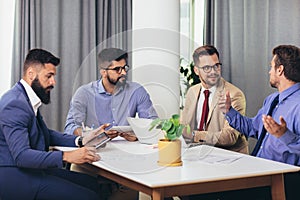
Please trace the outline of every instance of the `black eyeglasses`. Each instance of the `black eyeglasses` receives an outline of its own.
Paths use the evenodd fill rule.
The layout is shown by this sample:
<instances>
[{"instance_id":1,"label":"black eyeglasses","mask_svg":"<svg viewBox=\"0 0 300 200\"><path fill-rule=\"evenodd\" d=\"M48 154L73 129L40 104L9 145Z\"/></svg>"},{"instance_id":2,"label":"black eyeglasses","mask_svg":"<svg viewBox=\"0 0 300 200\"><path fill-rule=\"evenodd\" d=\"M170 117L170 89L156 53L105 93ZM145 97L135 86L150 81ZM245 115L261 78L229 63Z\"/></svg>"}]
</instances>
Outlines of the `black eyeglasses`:
<instances>
[{"instance_id":1,"label":"black eyeglasses","mask_svg":"<svg viewBox=\"0 0 300 200\"><path fill-rule=\"evenodd\" d=\"M122 71L123 69L126 73L127 71L128 73L129 67L128 65L124 65L123 67L119 66L114 68L107 68L104 70L113 70L120 74Z\"/></svg>"},{"instance_id":2,"label":"black eyeglasses","mask_svg":"<svg viewBox=\"0 0 300 200\"><path fill-rule=\"evenodd\" d=\"M201 69L205 72L206 73L212 72L211 71L213 68L215 71L219 71L222 65L222 63L216 63L215 65L209 66L211 65L206 65L202 67L197 67Z\"/></svg>"}]
</instances>

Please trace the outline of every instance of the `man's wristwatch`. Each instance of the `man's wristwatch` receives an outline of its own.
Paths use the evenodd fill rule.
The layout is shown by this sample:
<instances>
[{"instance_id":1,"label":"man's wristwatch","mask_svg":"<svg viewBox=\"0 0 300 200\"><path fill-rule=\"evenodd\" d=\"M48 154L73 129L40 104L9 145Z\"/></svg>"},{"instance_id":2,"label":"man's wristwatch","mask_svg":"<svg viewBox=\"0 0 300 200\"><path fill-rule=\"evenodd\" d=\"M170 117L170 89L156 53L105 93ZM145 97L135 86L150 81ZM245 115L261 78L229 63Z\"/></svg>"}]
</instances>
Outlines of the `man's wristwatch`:
<instances>
[{"instance_id":1,"label":"man's wristwatch","mask_svg":"<svg viewBox=\"0 0 300 200\"><path fill-rule=\"evenodd\" d=\"M83 137L81 135L78 140L78 145L79 147L83 147L84 146L83 143Z\"/></svg>"},{"instance_id":2,"label":"man's wristwatch","mask_svg":"<svg viewBox=\"0 0 300 200\"><path fill-rule=\"evenodd\" d=\"M195 132L193 130L191 134L192 134L192 136L191 140L193 141L191 141L192 143L195 142Z\"/></svg>"}]
</instances>

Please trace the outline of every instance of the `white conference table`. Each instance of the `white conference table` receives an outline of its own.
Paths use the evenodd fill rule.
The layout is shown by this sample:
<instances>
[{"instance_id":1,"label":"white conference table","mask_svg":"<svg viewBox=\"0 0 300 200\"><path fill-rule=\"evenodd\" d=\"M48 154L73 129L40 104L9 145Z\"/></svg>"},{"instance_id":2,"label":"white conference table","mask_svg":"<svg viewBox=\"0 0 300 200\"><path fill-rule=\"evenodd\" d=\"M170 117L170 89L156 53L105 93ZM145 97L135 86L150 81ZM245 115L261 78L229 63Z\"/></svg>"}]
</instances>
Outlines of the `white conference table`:
<instances>
[{"instance_id":1,"label":"white conference table","mask_svg":"<svg viewBox=\"0 0 300 200\"><path fill-rule=\"evenodd\" d=\"M122 140L113 140L107 144L105 148L98 149L102 160L89 164L80 165L91 172L102 176L133 189L151 195L153 200L160 200L166 197L224 191L266 186L271 186L272 200L284 200L285 198L283 173L294 172L300 171L299 167L250 156L214 147L203 145L186 149L182 149L182 157L183 165L178 167L162 167L157 164L158 156L158 149L150 145L141 144L138 142L130 142ZM60 147L55 147L56 149L64 151L70 150L70 148Z\"/></svg>"}]
</instances>

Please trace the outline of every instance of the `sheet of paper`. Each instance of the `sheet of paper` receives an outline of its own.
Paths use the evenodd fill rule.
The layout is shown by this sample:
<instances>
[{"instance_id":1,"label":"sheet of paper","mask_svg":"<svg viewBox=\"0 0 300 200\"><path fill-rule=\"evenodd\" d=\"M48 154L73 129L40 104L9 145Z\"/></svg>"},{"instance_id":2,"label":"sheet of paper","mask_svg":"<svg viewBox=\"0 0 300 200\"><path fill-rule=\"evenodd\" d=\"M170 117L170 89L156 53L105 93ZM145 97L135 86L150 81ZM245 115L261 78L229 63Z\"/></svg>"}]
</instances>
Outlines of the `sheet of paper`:
<instances>
[{"instance_id":1,"label":"sheet of paper","mask_svg":"<svg viewBox=\"0 0 300 200\"><path fill-rule=\"evenodd\" d=\"M228 156L212 155L207 155L209 156L204 157L201 161L213 164L219 163L222 164L229 164L241 158L243 156L236 156L232 155Z\"/></svg>"},{"instance_id":2,"label":"sheet of paper","mask_svg":"<svg viewBox=\"0 0 300 200\"><path fill-rule=\"evenodd\" d=\"M129 126L114 126L109 129L110 130L115 130L119 132L128 132L132 131L132 128Z\"/></svg>"},{"instance_id":3,"label":"sheet of paper","mask_svg":"<svg viewBox=\"0 0 300 200\"><path fill-rule=\"evenodd\" d=\"M196 153L185 153L187 154L183 155L183 160L195 161L199 161L212 164L229 164L243 157L239 155L224 155L208 154L204 156L202 156Z\"/></svg>"}]
</instances>

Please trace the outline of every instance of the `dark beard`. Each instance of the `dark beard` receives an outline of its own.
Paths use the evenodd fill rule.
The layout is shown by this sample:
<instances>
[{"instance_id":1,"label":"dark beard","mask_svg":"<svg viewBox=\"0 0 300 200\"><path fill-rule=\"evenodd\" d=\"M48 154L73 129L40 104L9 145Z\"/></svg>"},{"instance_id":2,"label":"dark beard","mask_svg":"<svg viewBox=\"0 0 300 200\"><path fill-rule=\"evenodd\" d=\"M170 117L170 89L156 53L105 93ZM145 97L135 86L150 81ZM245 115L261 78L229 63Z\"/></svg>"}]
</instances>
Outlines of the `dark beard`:
<instances>
[{"instance_id":1,"label":"dark beard","mask_svg":"<svg viewBox=\"0 0 300 200\"><path fill-rule=\"evenodd\" d=\"M51 102L50 100L50 89L51 89L55 88L52 86L46 87L48 88L43 88L37 76L33 81L31 85L31 86L33 90L36 94L41 100L41 102L45 104L49 104ZM48 89L49 91L47 91Z\"/></svg>"},{"instance_id":2,"label":"dark beard","mask_svg":"<svg viewBox=\"0 0 300 200\"><path fill-rule=\"evenodd\" d=\"M124 86L126 84L127 76L122 76L120 77L116 80L111 79L110 76L107 76L107 78L110 84L111 83L113 85L115 85L117 87ZM122 81L118 81L122 78L126 78Z\"/></svg>"}]
</instances>

